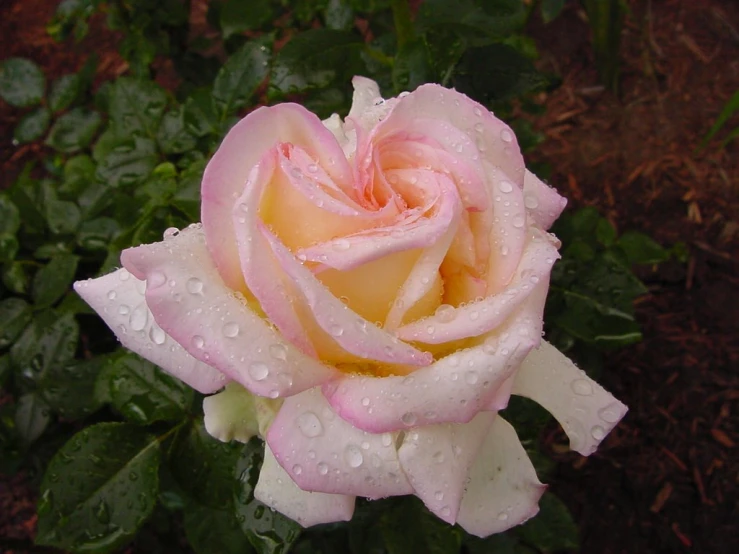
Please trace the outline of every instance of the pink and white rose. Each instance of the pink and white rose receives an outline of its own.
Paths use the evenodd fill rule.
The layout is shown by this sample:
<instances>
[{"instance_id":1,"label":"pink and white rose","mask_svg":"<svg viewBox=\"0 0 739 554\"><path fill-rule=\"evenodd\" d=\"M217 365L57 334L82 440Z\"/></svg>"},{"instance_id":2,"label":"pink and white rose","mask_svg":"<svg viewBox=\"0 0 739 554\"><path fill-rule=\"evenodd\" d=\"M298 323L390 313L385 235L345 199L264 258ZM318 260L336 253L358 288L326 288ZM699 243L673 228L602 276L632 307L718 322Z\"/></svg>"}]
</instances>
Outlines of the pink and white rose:
<instances>
[{"instance_id":1,"label":"pink and white rose","mask_svg":"<svg viewBox=\"0 0 739 554\"><path fill-rule=\"evenodd\" d=\"M102 317L124 344L207 396L204 403L206 429L218 439L245 441L257 434L265 439L265 457L255 496L305 526L351 518L356 496L375 498L415 493L436 516L481 537L502 531L535 515L543 488L513 428L500 415L512 393L533 399L560 420L575 450L588 456L626 412L626 408L542 338L542 316L552 265L558 257L556 238L546 231L565 206L565 200L526 169L512 130L484 107L458 92L432 84L384 101L375 82L357 76L352 109L343 122L336 114L324 122L299 105L285 104L254 110L230 131L208 165L202 181L202 221L157 243L128 249L122 253L122 269L96 279L76 283L76 290Z\"/></svg>"}]
</instances>

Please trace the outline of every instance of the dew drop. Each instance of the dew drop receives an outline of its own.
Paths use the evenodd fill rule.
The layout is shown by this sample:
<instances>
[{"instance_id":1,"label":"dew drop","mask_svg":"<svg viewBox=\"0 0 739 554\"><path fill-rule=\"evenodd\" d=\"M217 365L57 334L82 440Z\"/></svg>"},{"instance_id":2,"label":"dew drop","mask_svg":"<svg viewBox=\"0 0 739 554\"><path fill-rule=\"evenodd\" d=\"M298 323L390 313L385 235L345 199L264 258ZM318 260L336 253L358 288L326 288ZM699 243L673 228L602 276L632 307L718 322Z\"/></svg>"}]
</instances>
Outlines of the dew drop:
<instances>
[{"instance_id":1,"label":"dew drop","mask_svg":"<svg viewBox=\"0 0 739 554\"><path fill-rule=\"evenodd\" d=\"M484 129L482 123L477 122L474 126L475 131L479 133L482 133Z\"/></svg>"},{"instance_id":2,"label":"dew drop","mask_svg":"<svg viewBox=\"0 0 739 554\"><path fill-rule=\"evenodd\" d=\"M348 250L351 246L350 242L346 239L336 239L332 244L332 248L336 251L344 251Z\"/></svg>"},{"instance_id":3,"label":"dew drop","mask_svg":"<svg viewBox=\"0 0 739 554\"><path fill-rule=\"evenodd\" d=\"M177 236L180 232L176 227L169 227L164 231L163 236L164 240L168 240L173 238Z\"/></svg>"},{"instance_id":4,"label":"dew drop","mask_svg":"<svg viewBox=\"0 0 739 554\"><path fill-rule=\"evenodd\" d=\"M441 508L441 512L442 516L446 517L450 516L451 512L451 510L448 505Z\"/></svg>"},{"instance_id":5,"label":"dew drop","mask_svg":"<svg viewBox=\"0 0 739 554\"><path fill-rule=\"evenodd\" d=\"M369 406L370 402L370 400L368 397L364 397L361 401L362 406L366 406L365 407Z\"/></svg>"},{"instance_id":6,"label":"dew drop","mask_svg":"<svg viewBox=\"0 0 739 554\"><path fill-rule=\"evenodd\" d=\"M107 296L108 300L115 300L115 299L117 296L117 294L115 290L112 290L108 292Z\"/></svg>"},{"instance_id":7,"label":"dew drop","mask_svg":"<svg viewBox=\"0 0 739 554\"><path fill-rule=\"evenodd\" d=\"M232 338L236 337L239 333L240 329L238 324L234 322L229 322L224 325L222 329L223 335L228 338Z\"/></svg>"},{"instance_id":8,"label":"dew drop","mask_svg":"<svg viewBox=\"0 0 739 554\"><path fill-rule=\"evenodd\" d=\"M591 428L591 436L596 440L602 440L605 436L605 432L604 428L598 425L595 426Z\"/></svg>"},{"instance_id":9,"label":"dew drop","mask_svg":"<svg viewBox=\"0 0 739 554\"><path fill-rule=\"evenodd\" d=\"M441 491L436 491L434 494L435 499L438 501L439 501L443 500L444 496L444 493Z\"/></svg>"},{"instance_id":10,"label":"dew drop","mask_svg":"<svg viewBox=\"0 0 739 554\"><path fill-rule=\"evenodd\" d=\"M297 465L294 465L292 469L294 474L296 475L300 475L302 472L302 468L300 465L296 464Z\"/></svg>"},{"instance_id":11,"label":"dew drop","mask_svg":"<svg viewBox=\"0 0 739 554\"><path fill-rule=\"evenodd\" d=\"M319 418L313 411L306 411L297 418L297 423L298 427L304 436L309 438L313 438L321 435L323 431L323 427ZM320 464L319 465L319 471L320 469Z\"/></svg>"},{"instance_id":12,"label":"dew drop","mask_svg":"<svg viewBox=\"0 0 739 554\"><path fill-rule=\"evenodd\" d=\"M330 334L335 337L339 337L343 335L344 331L343 327L339 325L332 325L330 328Z\"/></svg>"},{"instance_id":13,"label":"dew drop","mask_svg":"<svg viewBox=\"0 0 739 554\"><path fill-rule=\"evenodd\" d=\"M284 345L280 344L272 344L269 348L269 352L272 357L278 360L286 360L287 356L287 349Z\"/></svg>"},{"instance_id":14,"label":"dew drop","mask_svg":"<svg viewBox=\"0 0 739 554\"><path fill-rule=\"evenodd\" d=\"M358 446L351 444L345 448L344 453L344 458L347 464L352 468L356 468L362 465L363 461L363 456Z\"/></svg>"},{"instance_id":15,"label":"dew drop","mask_svg":"<svg viewBox=\"0 0 739 554\"><path fill-rule=\"evenodd\" d=\"M480 108L476 107L475 107L473 111L474 115L478 117L481 117L482 115L482 111Z\"/></svg>"},{"instance_id":16,"label":"dew drop","mask_svg":"<svg viewBox=\"0 0 739 554\"><path fill-rule=\"evenodd\" d=\"M508 518L509 517L507 513L505 512L500 512L497 517L498 520L502 521L506 521Z\"/></svg>"},{"instance_id":17,"label":"dew drop","mask_svg":"<svg viewBox=\"0 0 739 554\"><path fill-rule=\"evenodd\" d=\"M618 422L620 418L618 410L611 405L601 409L598 413L601 418L604 421L612 424Z\"/></svg>"},{"instance_id":18,"label":"dew drop","mask_svg":"<svg viewBox=\"0 0 739 554\"><path fill-rule=\"evenodd\" d=\"M149 336L152 341L153 342L158 345L162 345L166 340L166 335L164 331L160 327L155 324L153 324L149 331Z\"/></svg>"},{"instance_id":19,"label":"dew drop","mask_svg":"<svg viewBox=\"0 0 739 554\"><path fill-rule=\"evenodd\" d=\"M525 195L524 200L524 204L526 208L530 209L534 209L538 207L539 205L538 199L535 196L531 195Z\"/></svg>"},{"instance_id":20,"label":"dew drop","mask_svg":"<svg viewBox=\"0 0 739 554\"><path fill-rule=\"evenodd\" d=\"M249 373L252 378L257 381L261 381L265 379L269 374L269 368L266 364L259 362L252 362L249 367Z\"/></svg>"},{"instance_id":21,"label":"dew drop","mask_svg":"<svg viewBox=\"0 0 739 554\"><path fill-rule=\"evenodd\" d=\"M571 383L572 391L581 396L590 396L593 392L593 388L589 381L582 379L577 379Z\"/></svg>"},{"instance_id":22,"label":"dew drop","mask_svg":"<svg viewBox=\"0 0 739 554\"><path fill-rule=\"evenodd\" d=\"M203 284L201 280L193 277L188 280L186 284L186 288L189 293L194 294L200 294L203 289Z\"/></svg>"},{"instance_id":23,"label":"dew drop","mask_svg":"<svg viewBox=\"0 0 739 554\"><path fill-rule=\"evenodd\" d=\"M381 442L383 446L388 447L392 444L392 435L389 433L384 433L381 437Z\"/></svg>"},{"instance_id":24,"label":"dew drop","mask_svg":"<svg viewBox=\"0 0 739 554\"><path fill-rule=\"evenodd\" d=\"M479 378L477 372L475 371L468 371L465 375L465 380L467 384L473 385L477 383Z\"/></svg>"},{"instance_id":25,"label":"dew drop","mask_svg":"<svg viewBox=\"0 0 739 554\"><path fill-rule=\"evenodd\" d=\"M191 342L194 347L198 349L202 349L204 346L205 342L203 337L198 335L196 335L192 337Z\"/></svg>"},{"instance_id":26,"label":"dew drop","mask_svg":"<svg viewBox=\"0 0 739 554\"><path fill-rule=\"evenodd\" d=\"M123 304L119 306L118 313L121 315L128 315L130 311L130 309L128 305Z\"/></svg>"},{"instance_id":27,"label":"dew drop","mask_svg":"<svg viewBox=\"0 0 739 554\"><path fill-rule=\"evenodd\" d=\"M448 304L441 304L436 310L434 315L440 322L444 323L448 323L452 321L456 318L456 309L452 306Z\"/></svg>"},{"instance_id":28,"label":"dew drop","mask_svg":"<svg viewBox=\"0 0 739 554\"><path fill-rule=\"evenodd\" d=\"M407 426L411 426L415 424L417 420L417 417L415 413L411 412L407 412L402 415L401 420L403 424Z\"/></svg>"},{"instance_id":29,"label":"dew drop","mask_svg":"<svg viewBox=\"0 0 739 554\"><path fill-rule=\"evenodd\" d=\"M512 192L513 188L513 184L506 180L504 180L499 183L499 189L504 193L508 193Z\"/></svg>"},{"instance_id":30,"label":"dew drop","mask_svg":"<svg viewBox=\"0 0 739 554\"><path fill-rule=\"evenodd\" d=\"M512 219L512 223L514 227L519 228L523 227L525 222L525 217L521 214L516 214Z\"/></svg>"},{"instance_id":31,"label":"dew drop","mask_svg":"<svg viewBox=\"0 0 739 554\"><path fill-rule=\"evenodd\" d=\"M509 143L513 141L513 135L511 131L507 129L503 129L500 133L500 137L502 141Z\"/></svg>"},{"instance_id":32,"label":"dew drop","mask_svg":"<svg viewBox=\"0 0 739 554\"><path fill-rule=\"evenodd\" d=\"M317 468L320 475L325 475L328 473L329 469L326 463L322 462L317 463Z\"/></svg>"},{"instance_id":33,"label":"dew drop","mask_svg":"<svg viewBox=\"0 0 739 554\"><path fill-rule=\"evenodd\" d=\"M148 308L146 303L142 303L134 309L131 313L129 319L129 324L132 330L137 331L143 330L148 322L149 312Z\"/></svg>"}]
</instances>

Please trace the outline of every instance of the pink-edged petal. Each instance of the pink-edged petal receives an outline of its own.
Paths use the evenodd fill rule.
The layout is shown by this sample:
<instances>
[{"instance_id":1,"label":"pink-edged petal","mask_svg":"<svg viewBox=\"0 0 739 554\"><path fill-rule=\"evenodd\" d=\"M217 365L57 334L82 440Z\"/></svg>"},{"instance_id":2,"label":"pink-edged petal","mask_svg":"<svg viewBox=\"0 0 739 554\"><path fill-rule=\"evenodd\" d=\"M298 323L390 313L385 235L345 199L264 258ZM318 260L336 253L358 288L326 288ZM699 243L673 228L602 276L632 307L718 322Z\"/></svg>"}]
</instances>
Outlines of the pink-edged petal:
<instances>
[{"instance_id":1,"label":"pink-edged petal","mask_svg":"<svg viewBox=\"0 0 739 554\"><path fill-rule=\"evenodd\" d=\"M467 424L449 424L424 426L408 431L398 452L403 469L414 489L414 494L420 498L429 510L443 520L451 524L455 524L465 487L465 482L472 464L476 459L479 448L496 414L488 412L481 412Z\"/></svg>"},{"instance_id":2,"label":"pink-edged petal","mask_svg":"<svg viewBox=\"0 0 739 554\"><path fill-rule=\"evenodd\" d=\"M467 423L480 411L486 407L502 382L513 373L523 359L539 340L538 332L527 319L522 318L507 326L505 336L501 335L497 340L449 355L430 366L418 369L410 375L379 378L351 375L323 385L324 393L337 413L356 427L372 433L389 432L438 423Z\"/></svg>"},{"instance_id":3,"label":"pink-edged petal","mask_svg":"<svg viewBox=\"0 0 739 554\"><path fill-rule=\"evenodd\" d=\"M284 273L275 259L267 242L258 230L260 223L258 209L264 191L275 171L276 150L272 150L266 153L250 174L244 192L234 204L232 216L234 223L235 238L241 263L241 267L247 286L271 321L276 325L285 339L310 357L317 357L315 349L290 300L290 284L286 281Z\"/></svg>"},{"instance_id":4,"label":"pink-edged petal","mask_svg":"<svg viewBox=\"0 0 739 554\"><path fill-rule=\"evenodd\" d=\"M258 481L254 491L254 497L261 502L305 527L321 524L350 520L354 511L355 497L338 494L328 494L301 490L279 464L270 449L269 445L265 444L265 450L264 459Z\"/></svg>"},{"instance_id":5,"label":"pink-edged petal","mask_svg":"<svg viewBox=\"0 0 739 554\"><path fill-rule=\"evenodd\" d=\"M403 340L437 344L468 337L477 337L500 326L510 314L522 304L541 283L548 282L553 262L560 257L557 250L558 243L549 235L537 229L532 229L531 236L521 258L512 281L503 291L478 301L471 302L456 308L448 307L435 314L400 327L397 331L397 336Z\"/></svg>"},{"instance_id":6,"label":"pink-edged petal","mask_svg":"<svg viewBox=\"0 0 739 554\"><path fill-rule=\"evenodd\" d=\"M341 147L334 136L315 115L299 105L286 103L271 107L261 107L249 114L231 129L208 164L204 173L201 192L203 225L206 230L209 251L224 281L233 289L243 288L243 277L241 273L231 214L235 199L241 195L252 168L257 164L264 154L278 143L289 143L306 151L328 172L334 182L351 190L352 173Z\"/></svg>"},{"instance_id":7,"label":"pink-edged petal","mask_svg":"<svg viewBox=\"0 0 739 554\"><path fill-rule=\"evenodd\" d=\"M538 349L532 351L523 362L515 378L513 390L513 394L527 397L537 402L554 416L560 423L570 439L570 447L583 455L588 456L596 450L599 444L626 414L629 409L589 377L568 358L548 342L543 341Z\"/></svg>"},{"instance_id":8,"label":"pink-edged petal","mask_svg":"<svg viewBox=\"0 0 739 554\"><path fill-rule=\"evenodd\" d=\"M326 493L340 493L373 498L409 494L414 491L401 468L392 434L370 434L355 428L335 414L319 389L315 388L286 399L268 432L267 441L277 460L301 489Z\"/></svg>"},{"instance_id":9,"label":"pink-edged petal","mask_svg":"<svg viewBox=\"0 0 739 554\"><path fill-rule=\"evenodd\" d=\"M508 406L513 389L516 375L515 373L502 382L486 409L495 412L502 411Z\"/></svg>"},{"instance_id":10,"label":"pink-edged petal","mask_svg":"<svg viewBox=\"0 0 739 554\"><path fill-rule=\"evenodd\" d=\"M364 131L369 131L388 114L397 99L383 100L378 84L374 81L368 78L360 76L356 76L352 79L352 83L354 90L351 108L347 117L348 127L353 128L357 126L361 127Z\"/></svg>"},{"instance_id":11,"label":"pink-edged petal","mask_svg":"<svg viewBox=\"0 0 739 554\"><path fill-rule=\"evenodd\" d=\"M209 255L202 229L194 226L163 242L127 249L122 254L122 262L129 271L139 278L147 280L146 301L157 323L194 357L213 366L257 395L273 397L291 395L329 380L337 371L305 355L285 340L248 306L245 299L225 285Z\"/></svg>"},{"instance_id":12,"label":"pink-edged petal","mask_svg":"<svg viewBox=\"0 0 739 554\"><path fill-rule=\"evenodd\" d=\"M278 261L306 302L320 327L329 334L344 350L359 357L392 363L419 366L428 365L432 359L431 354L419 350L399 340L382 329L368 322L346 306L341 300L337 298L266 229L262 227L262 234L267 238Z\"/></svg>"},{"instance_id":13,"label":"pink-edged petal","mask_svg":"<svg viewBox=\"0 0 739 554\"><path fill-rule=\"evenodd\" d=\"M534 174L526 169L524 180L524 203L531 218L539 227L545 230L548 229L559 216L567 205L567 199L559 195L555 189L545 184Z\"/></svg>"},{"instance_id":14,"label":"pink-edged petal","mask_svg":"<svg viewBox=\"0 0 739 554\"><path fill-rule=\"evenodd\" d=\"M471 534L482 537L501 532L526 521L538 513L538 502L547 487L538 481L534 468L512 426L500 417L496 417L489 429L469 474L469 483L460 507L457 523Z\"/></svg>"},{"instance_id":15,"label":"pink-edged petal","mask_svg":"<svg viewBox=\"0 0 739 554\"><path fill-rule=\"evenodd\" d=\"M208 394L221 389L227 382L226 376L209 365L200 361L192 356L163 330L157 324L146 302L145 293L147 286L144 280L137 279L124 268L98 278L75 282L74 290L96 311L116 335L123 346L147 359L201 393Z\"/></svg>"},{"instance_id":16,"label":"pink-edged petal","mask_svg":"<svg viewBox=\"0 0 739 554\"><path fill-rule=\"evenodd\" d=\"M203 399L204 424L207 431L211 436L223 442L234 440L245 443L251 438L259 433L259 425L255 403L256 396L237 384L231 383L221 392Z\"/></svg>"}]
</instances>

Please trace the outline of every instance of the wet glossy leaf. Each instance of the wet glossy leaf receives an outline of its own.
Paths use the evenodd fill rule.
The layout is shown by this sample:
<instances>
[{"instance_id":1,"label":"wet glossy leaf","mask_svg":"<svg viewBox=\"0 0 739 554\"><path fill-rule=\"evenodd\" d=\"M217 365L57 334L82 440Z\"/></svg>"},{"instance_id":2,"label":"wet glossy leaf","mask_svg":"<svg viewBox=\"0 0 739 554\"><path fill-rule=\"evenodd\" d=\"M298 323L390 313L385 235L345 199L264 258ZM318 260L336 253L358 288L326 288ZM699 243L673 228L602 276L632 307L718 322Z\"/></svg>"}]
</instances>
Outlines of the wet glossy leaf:
<instances>
[{"instance_id":1,"label":"wet glossy leaf","mask_svg":"<svg viewBox=\"0 0 739 554\"><path fill-rule=\"evenodd\" d=\"M82 223L77 234L77 242L80 247L87 250L96 251L103 251L107 249L109 245L119 234L121 230L120 225L114 219L107 217L99 217Z\"/></svg>"},{"instance_id":2,"label":"wet glossy leaf","mask_svg":"<svg viewBox=\"0 0 739 554\"><path fill-rule=\"evenodd\" d=\"M262 38L251 40L231 56L218 73L213 86L213 102L222 122L230 114L243 107L247 104L258 87L267 76L270 57L271 39L268 35Z\"/></svg>"},{"instance_id":3,"label":"wet glossy leaf","mask_svg":"<svg viewBox=\"0 0 739 554\"><path fill-rule=\"evenodd\" d=\"M17 298L9 298L0 302L0 349L8 347L21 333L32 318L32 312L31 308L23 299Z\"/></svg>"},{"instance_id":4,"label":"wet glossy leaf","mask_svg":"<svg viewBox=\"0 0 739 554\"><path fill-rule=\"evenodd\" d=\"M418 28L433 40L435 35L441 30L450 30L472 46L481 46L490 43L494 40L511 35L522 27L526 19L526 10L521 0L488 0L484 2L477 2L473 0L457 0L453 3L446 0L426 0L421 5L416 21Z\"/></svg>"},{"instance_id":5,"label":"wet glossy leaf","mask_svg":"<svg viewBox=\"0 0 739 554\"><path fill-rule=\"evenodd\" d=\"M17 294L24 294L28 292L29 284L29 278L27 270L25 266L17 261L12 263L6 263L2 268L2 282L8 289Z\"/></svg>"},{"instance_id":6,"label":"wet glossy leaf","mask_svg":"<svg viewBox=\"0 0 739 554\"><path fill-rule=\"evenodd\" d=\"M20 247L16 236L5 233L0 234L0 263L13 261Z\"/></svg>"},{"instance_id":7,"label":"wet glossy leaf","mask_svg":"<svg viewBox=\"0 0 739 554\"><path fill-rule=\"evenodd\" d=\"M109 109L111 120L118 134L123 136L137 134L154 138L165 109L167 101L165 92L154 82L124 77L115 81L110 91L109 104Z\"/></svg>"},{"instance_id":8,"label":"wet glossy leaf","mask_svg":"<svg viewBox=\"0 0 739 554\"><path fill-rule=\"evenodd\" d=\"M15 426L17 432L24 444L28 445L32 443L41 435L48 425L50 421L50 410L48 405L38 393L34 392L21 396L18 401L16 408L15 419Z\"/></svg>"},{"instance_id":9,"label":"wet glossy leaf","mask_svg":"<svg viewBox=\"0 0 739 554\"><path fill-rule=\"evenodd\" d=\"M237 481L234 498L235 513L243 531L259 554L285 554L300 535L301 528L298 524L279 513L272 510L254 498L253 490L257 482L261 466L264 446L262 442L253 438L249 443L242 448L237 462L234 468L234 475Z\"/></svg>"},{"instance_id":10,"label":"wet glossy leaf","mask_svg":"<svg viewBox=\"0 0 739 554\"><path fill-rule=\"evenodd\" d=\"M86 428L67 442L49 463L40 488L41 493L38 505L38 520L37 543L77 552L111 552L127 542L150 515L154 507L158 488L159 442L142 429L132 425L117 423L102 423Z\"/></svg>"},{"instance_id":11,"label":"wet glossy leaf","mask_svg":"<svg viewBox=\"0 0 739 554\"><path fill-rule=\"evenodd\" d=\"M194 92L187 99L185 103L184 118L186 127L188 131L196 136L201 137L210 134L217 134L219 127L219 117L216 112L212 98L212 90L205 88L194 90Z\"/></svg>"},{"instance_id":12,"label":"wet glossy leaf","mask_svg":"<svg viewBox=\"0 0 739 554\"><path fill-rule=\"evenodd\" d=\"M197 502L216 509L230 503L236 484L234 470L242 445L238 444L225 444L210 436L205 429L201 419L193 422L179 432L169 451L170 468L178 484Z\"/></svg>"},{"instance_id":13,"label":"wet glossy leaf","mask_svg":"<svg viewBox=\"0 0 739 554\"><path fill-rule=\"evenodd\" d=\"M186 536L190 545L197 554L250 554L254 552L247 537L242 531L231 509L230 503L217 509L191 502L185 506L184 515L184 527Z\"/></svg>"},{"instance_id":14,"label":"wet glossy leaf","mask_svg":"<svg viewBox=\"0 0 739 554\"><path fill-rule=\"evenodd\" d=\"M392 73L394 86L396 93L415 90L419 85L433 81L428 49L424 41L420 40L416 40L401 47L395 59Z\"/></svg>"},{"instance_id":15,"label":"wet glossy leaf","mask_svg":"<svg viewBox=\"0 0 739 554\"><path fill-rule=\"evenodd\" d=\"M15 142L21 144L35 141L44 135L49 126L51 115L49 111L46 107L40 107L35 110L25 115L20 121L13 131L13 138Z\"/></svg>"},{"instance_id":16,"label":"wet glossy leaf","mask_svg":"<svg viewBox=\"0 0 739 554\"><path fill-rule=\"evenodd\" d=\"M15 234L18 230L20 226L20 215L18 209L6 193L0 193L0 233Z\"/></svg>"},{"instance_id":17,"label":"wet glossy leaf","mask_svg":"<svg viewBox=\"0 0 739 554\"><path fill-rule=\"evenodd\" d=\"M138 136L130 138L113 137L107 145L108 151L101 158L97 170L97 177L110 186L115 187L134 184L143 181L153 170L159 161L155 141Z\"/></svg>"},{"instance_id":18,"label":"wet glossy leaf","mask_svg":"<svg viewBox=\"0 0 739 554\"><path fill-rule=\"evenodd\" d=\"M250 0L248 3L240 0L226 0L220 8L220 26L225 40L235 34L241 33L245 31L258 29L263 25L273 20L275 16L272 5L274 4L269 0Z\"/></svg>"},{"instance_id":19,"label":"wet glossy leaf","mask_svg":"<svg viewBox=\"0 0 739 554\"><path fill-rule=\"evenodd\" d=\"M455 554L459 552L461 545L461 535L459 530L448 525L429 513L417 498L411 497L406 497L392 505L388 511L384 513L381 519L381 530L389 554L402 554L421 551L430 554Z\"/></svg>"},{"instance_id":20,"label":"wet glossy leaf","mask_svg":"<svg viewBox=\"0 0 739 554\"><path fill-rule=\"evenodd\" d=\"M59 78L52 83L49 95L48 102L49 107L52 111L57 112L61 111L67 108L79 97L82 87L82 80L79 74L67 74Z\"/></svg>"},{"instance_id":21,"label":"wet glossy leaf","mask_svg":"<svg viewBox=\"0 0 739 554\"><path fill-rule=\"evenodd\" d=\"M140 424L147 424L160 420L177 420L184 416L192 400L192 390L181 382L172 378L156 366L132 353L128 353L115 360L108 376L110 388L111 404L130 421ZM130 306L130 319L131 333L145 325L148 310L144 303L140 306Z\"/></svg>"},{"instance_id":22,"label":"wet glossy leaf","mask_svg":"<svg viewBox=\"0 0 739 554\"><path fill-rule=\"evenodd\" d=\"M61 152L68 153L75 152L89 145L101 123L100 115L96 112L83 107L78 107L62 115L53 125L46 140L46 144Z\"/></svg>"},{"instance_id":23,"label":"wet glossy leaf","mask_svg":"<svg viewBox=\"0 0 739 554\"><path fill-rule=\"evenodd\" d=\"M617 244L625 253L628 259L631 264L655 264L663 262L669 259L670 255L668 251L648 236L642 233L634 231L624 233L618 240Z\"/></svg>"},{"instance_id":24,"label":"wet glossy leaf","mask_svg":"<svg viewBox=\"0 0 739 554\"><path fill-rule=\"evenodd\" d=\"M543 554L565 551L579 551L578 530L570 512L561 500L551 493L546 492L539 501L540 510L538 515L515 529L515 534L519 536L524 543L535 548Z\"/></svg>"},{"instance_id":25,"label":"wet glossy leaf","mask_svg":"<svg viewBox=\"0 0 739 554\"><path fill-rule=\"evenodd\" d=\"M205 164L202 162L196 162L189 167L186 171L181 174L175 193L171 201L173 206L180 210L192 221L197 221L200 217L200 187Z\"/></svg>"},{"instance_id":26,"label":"wet glossy leaf","mask_svg":"<svg viewBox=\"0 0 739 554\"><path fill-rule=\"evenodd\" d=\"M44 95L46 83L45 76L39 67L32 61L22 58L9 58L0 64L0 98L12 105L18 107L32 106L39 103Z\"/></svg>"},{"instance_id":27,"label":"wet glossy leaf","mask_svg":"<svg viewBox=\"0 0 739 554\"><path fill-rule=\"evenodd\" d=\"M39 270L34 277L32 291L32 295L35 305L39 307L45 307L50 306L62 297L70 288L75 275L79 258L74 255L59 255L52 258L50 262Z\"/></svg>"},{"instance_id":28,"label":"wet glossy leaf","mask_svg":"<svg viewBox=\"0 0 739 554\"><path fill-rule=\"evenodd\" d=\"M39 383L39 392L51 408L67 419L80 419L98 410L104 402L97 393L96 381L101 371L110 363L110 356L96 356L89 360L77 360L65 364L51 365Z\"/></svg>"},{"instance_id":29,"label":"wet glossy leaf","mask_svg":"<svg viewBox=\"0 0 739 554\"><path fill-rule=\"evenodd\" d=\"M195 147L196 143L196 137L191 134L186 128L184 118L184 110L182 107L168 111L162 118L161 123L157 132L157 141L162 151L166 154L170 154L187 152Z\"/></svg>"},{"instance_id":30,"label":"wet glossy leaf","mask_svg":"<svg viewBox=\"0 0 739 554\"><path fill-rule=\"evenodd\" d=\"M81 220L81 214L77 205L74 202L54 199L46 203L47 220L48 226L51 232L58 235L65 234L73 234L77 229Z\"/></svg>"}]
</instances>

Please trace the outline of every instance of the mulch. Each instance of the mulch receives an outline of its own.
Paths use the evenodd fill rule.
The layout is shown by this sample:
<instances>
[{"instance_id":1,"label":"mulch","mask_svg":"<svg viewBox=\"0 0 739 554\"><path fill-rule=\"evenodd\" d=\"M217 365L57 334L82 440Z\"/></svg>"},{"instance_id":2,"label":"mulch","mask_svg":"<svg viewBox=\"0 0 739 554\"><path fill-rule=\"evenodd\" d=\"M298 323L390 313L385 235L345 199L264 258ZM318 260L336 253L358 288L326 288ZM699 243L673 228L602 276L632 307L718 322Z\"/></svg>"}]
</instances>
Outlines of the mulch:
<instances>
[{"instance_id":1,"label":"mulch","mask_svg":"<svg viewBox=\"0 0 739 554\"><path fill-rule=\"evenodd\" d=\"M552 166L550 182L577 206L595 205L620 231L638 228L667 247L683 241L690 251L688 264L670 262L641 272L650 292L637 303L637 315L644 331L645 341L608 356L601 383L631 408L629 414L595 454L586 459L561 448L567 441L555 426L544 440L545 447L560 464L550 485L569 506L580 526L583 554L683 553L720 554L739 551L739 403L739 139L721 149L719 137L701 151L695 150L729 97L739 88L739 5L733 0L632 0L622 37L622 71L618 96L599 87L584 12L571 2L561 16L548 26L534 20L529 27L541 53L541 69L562 76L562 86L538 98L546 109L533 123L547 138L529 158ZM54 0L12 0L0 8L0 51L6 56L27 56L37 61L52 78L78 69L90 51L100 54L100 81L124 73L127 67L114 50L118 38L97 21L83 44L60 47L46 36L44 26L56 4ZM14 477L0 477L0 552L25 552L34 532L35 475L25 471ZM46 151L39 145L13 147L9 138L19 117L16 111L0 105L0 187L8 186L27 161L40 160Z\"/></svg>"}]
</instances>

